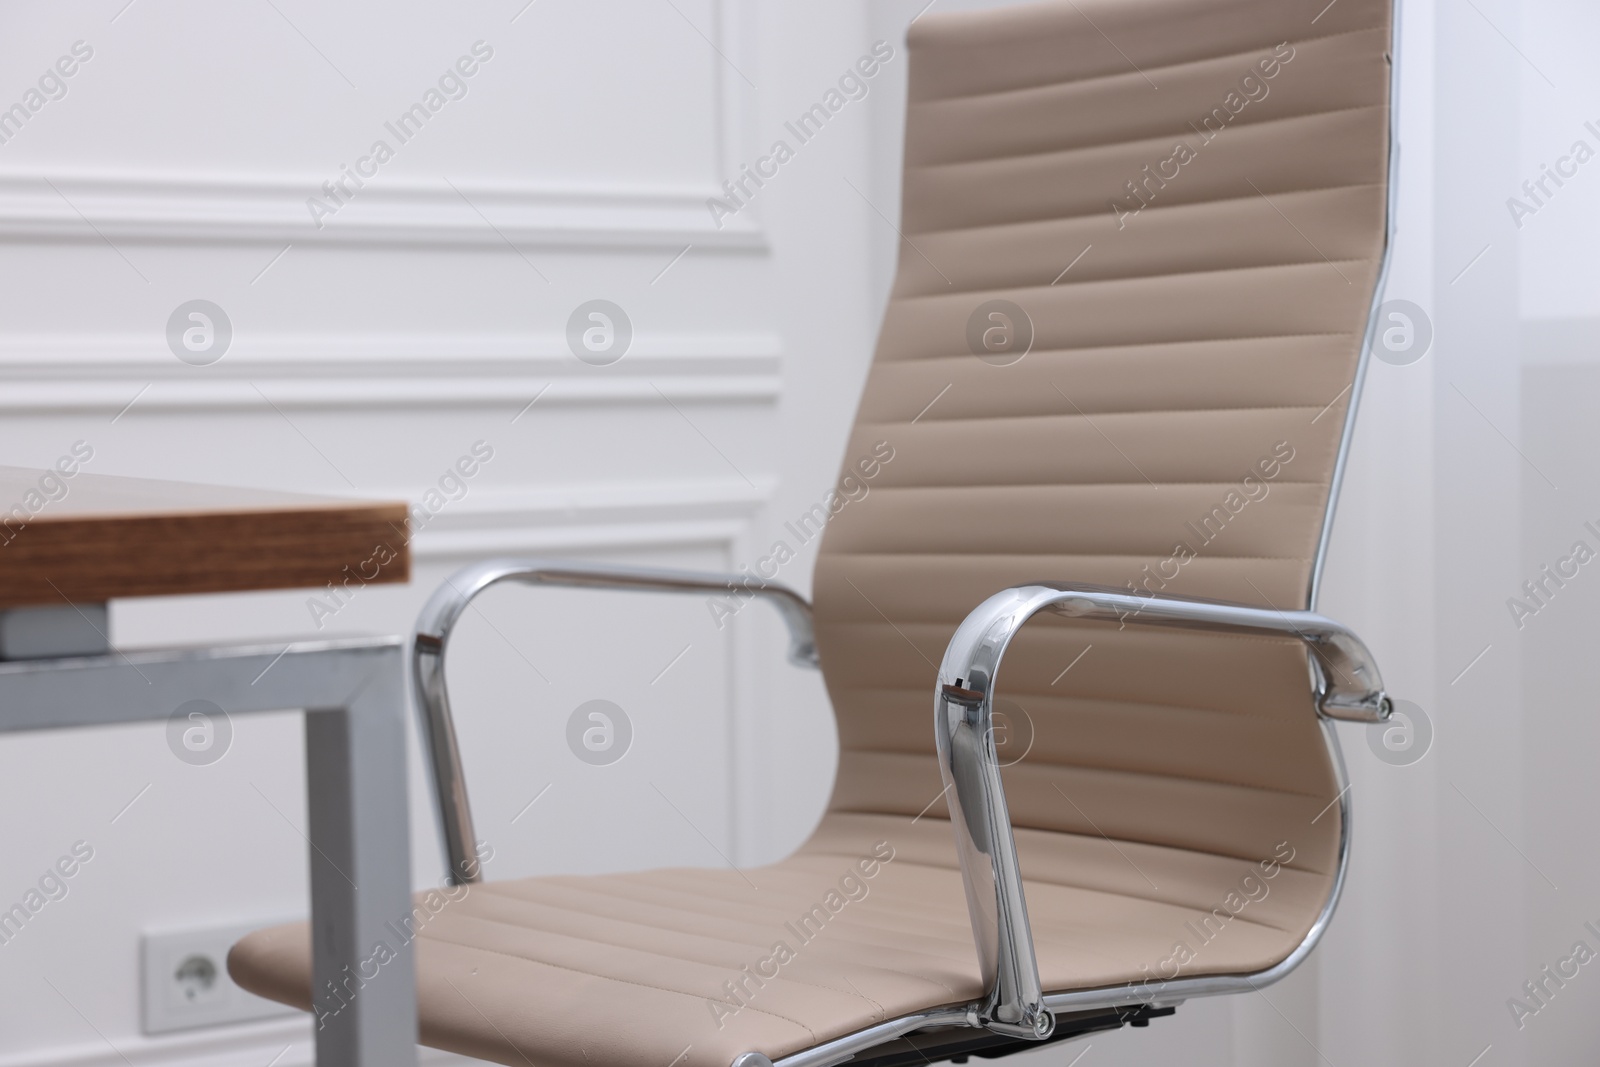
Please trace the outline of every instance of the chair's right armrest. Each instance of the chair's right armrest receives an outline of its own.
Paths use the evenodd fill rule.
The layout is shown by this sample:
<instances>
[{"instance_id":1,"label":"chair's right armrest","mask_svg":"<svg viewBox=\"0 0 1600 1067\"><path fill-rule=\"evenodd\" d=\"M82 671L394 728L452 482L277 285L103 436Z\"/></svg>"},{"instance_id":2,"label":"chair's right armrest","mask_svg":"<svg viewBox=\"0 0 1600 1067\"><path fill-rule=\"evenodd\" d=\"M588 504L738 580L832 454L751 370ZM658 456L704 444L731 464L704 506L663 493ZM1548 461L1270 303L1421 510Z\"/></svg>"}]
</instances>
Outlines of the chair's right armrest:
<instances>
[{"instance_id":1,"label":"chair's right armrest","mask_svg":"<svg viewBox=\"0 0 1600 1067\"><path fill-rule=\"evenodd\" d=\"M481 878L471 817L444 673L445 650L454 626L473 600L490 586L506 581L545 586L682 593L706 593L732 597L737 601L763 599L781 614L789 631L788 659L797 666L818 667L810 603L787 586L754 582L749 576L535 559L494 559L470 565L454 573L438 588L420 613L412 644L413 679L444 841L450 863L448 876L452 884L474 883Z\"/></svg>"},{"instance_id":2,"label":"chair's right armrest","mask_svg":"<svg viewBox=\"0 0 1600 1067\"><path fill-rule=\"evenodd\" d=\"M1385 722L1393 710L1372 655L1356 635L1337 622L1309 611L1284 611L1216 601L1140 595L1106 587L1042 583L1005 589L985 600L965 618L949 641L935 687L936 741L986 994L972 1009L975 1024L1017 1038L1044 1039L1055 1024L1044 1003L1020 870L993 732L992 705L998 667L1017 632L1033 616L1045 610L1074 619L1209 632L1298 638L1309 651L1316 712L1325 718L1361 722Z\"/></svg>"}]
</instances>

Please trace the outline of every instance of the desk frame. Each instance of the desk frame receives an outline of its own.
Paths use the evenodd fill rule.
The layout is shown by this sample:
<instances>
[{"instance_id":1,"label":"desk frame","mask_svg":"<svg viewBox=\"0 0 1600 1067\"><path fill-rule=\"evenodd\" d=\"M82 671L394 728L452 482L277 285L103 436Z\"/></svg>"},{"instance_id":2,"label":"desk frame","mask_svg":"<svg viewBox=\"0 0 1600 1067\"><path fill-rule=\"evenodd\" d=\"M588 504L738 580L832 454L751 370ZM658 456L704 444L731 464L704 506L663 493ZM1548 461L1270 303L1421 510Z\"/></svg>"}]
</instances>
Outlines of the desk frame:
<instances>
[{"instance_id":1,"label":"desk frame","mask_svg":"<svg viewBox=\"0 0 1600 1067\"><path fill-rule=\"evenodd\" d=\"M389 926L411 915L411 888L403 644L399 638L365 638L244 647L120 652L80 657L0 662L0 733L166 721L181 703L198 698L213 701L229 715L299 709L305 712L308 831L314 990L327 994L381 942L398 951L337 1013L327 1015L316 1031L316 1067L402 1067L417 1064L417 1019L414 960L409 945L397 945Z\"/></svg>"}]
</instances>

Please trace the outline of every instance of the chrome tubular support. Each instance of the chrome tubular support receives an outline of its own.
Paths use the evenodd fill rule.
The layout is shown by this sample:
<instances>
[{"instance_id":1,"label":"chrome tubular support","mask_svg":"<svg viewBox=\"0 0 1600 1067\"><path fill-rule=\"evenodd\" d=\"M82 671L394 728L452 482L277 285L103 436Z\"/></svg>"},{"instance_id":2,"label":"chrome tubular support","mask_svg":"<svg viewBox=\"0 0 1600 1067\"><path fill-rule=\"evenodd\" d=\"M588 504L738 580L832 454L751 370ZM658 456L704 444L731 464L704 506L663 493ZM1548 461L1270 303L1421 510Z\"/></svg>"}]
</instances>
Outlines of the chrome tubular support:
<instances>
[{"instance_id":1,"label":"chrome tubular support","mask_svg":"<svg viewBox=\"0 0 1600 1067\"><path fill-rule=\"evenodd\" d=\"M1053 1030L1054 1020L1045 1007L1009 814L1002 782L992 723L993 682L1001 659L1016 631L1045 604L1051 591L1036 586L996 593L966 617L950 641L938 674L935 695L935 729L939 763L967 894L968 905L986 998L975 1007L978 1024L1012 1037L1043 1039Z\"/></svg>"},{"instance_id":2,"label":"chrome tubular support","mask_svg":"<svg viewBox=\"0 0 1600 1067\"><path fill-rule=\"evenodd\" d=\"M980 1025L1009 1036L1042 1039L1051 1033L1053 1017L1042 993L1024 892L992 729L993 688L1002 657L1017 632L1033 615L1046 610L1073 618L1214 632L1243 633L1299 638L1311 654L1317 711L1323 718L1362 722L1386 722L1392 709L1373 658L1361 641L1344 626L1313 612L1269 610L1222 602L1139 595L1097 586L1038 584L1011 588L991 596L968 615L950 641L939 671L935 694L936 741L987 998L973 1007Z\"/></svg>"},{"instance_id":3,"label":"chrome tubular support","mask_svg":"<svg viewBox=\"0 0 1600 1067\"><path fill-rule=\"evenodd\" d=\"M1311 653L1318 713L1328 719L1368 723L1388 721L1392 708L1373 656L1357 636L1344 626L1315 612L1266 609L1218 601L1139 595L1097 586L1046 586L1018 587L1049 593L1036 610L1046 608L1068 617L1216 632L1242 633L1299 638Z\"/></svg>"},{"instance_id":4,"label":"chrome tubular support","mask_svg":"<svg viewBox=\"0 0 1600 1067\"><path fill-rule=\"evenodd\" d=\"M893 1018L863 1030L812 1047L774 1061L759 1053L749 1052L736 1057L730 1067L833 1067L846 1063L857 1055L890 1041L927 1029L969 1027L974 1025L966 1008L925 1010Z\"/></svg>"},{"instance_id":5,"label":"chrome tubular support","mask_svg":"<svg viewBox=\"0 0 1600 1067\"><path fill-rule=\"evenodd\" d=\"M710 594L768 601L780 613L789 631L788 660L798 666L817 667L810 603L787 586L754 583L748 576L532 559L494 559L470 565L454 573L434 593L419 616L412 646L413 682L449 865L448 878L453 886L481 880L475 836L444 674L445 652L453 627L474 598L491 586L504 581L557 587Z\"/></svg>"}]
</instances>

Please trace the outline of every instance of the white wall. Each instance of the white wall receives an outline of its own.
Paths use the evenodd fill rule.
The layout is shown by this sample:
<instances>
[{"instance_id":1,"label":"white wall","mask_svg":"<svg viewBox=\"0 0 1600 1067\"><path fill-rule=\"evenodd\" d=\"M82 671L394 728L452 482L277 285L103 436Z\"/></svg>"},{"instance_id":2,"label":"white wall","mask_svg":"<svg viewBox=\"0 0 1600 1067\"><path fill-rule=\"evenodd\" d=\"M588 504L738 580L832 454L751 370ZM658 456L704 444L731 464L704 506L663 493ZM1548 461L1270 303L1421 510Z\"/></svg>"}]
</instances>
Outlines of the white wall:
<instances>
[{"instance_id":1,"label":"white wall","mask_svg":"<svg viewBox=\"0 0 1600 1067\"><path fill-rule=\"evenodd\" d=\"M80 39L94 54L0 151L0 463L46 465L80 438L95 448L88 470L416 501L477 440L495 448L485 470L415 538L416 578L408 588L368 588L320 632L401 632L445 573L479 555L543 553L729 570L762 556L783 521L804 511L831 485L876 325L868 253L877 219L843 179L869 186L867 111L847 111L796 156L748 210L718 229L704 202L870 47L859 12L844 2L781 9L730 0L475 4L228 5L118 0L88 5L5 6L0 23L0 97L7 106ZM701 601L495 590L462 632L463 726L479 830L497 849L491 875L772 859L800 842L831 786L832 727L817 677L784 665L780 630L755 607L719 632ZM212 767L188 767L168 752L161 726L0 741L0 899L12 903L74 840L92 841L96 859L0 955L0 1063L172 1063L184 1047L208 1062L305 1062L301 1020L155 1041L139 1034L136 974L141 930L291 916L305 907L304 821L297 718L239 721L229 754ZM126 645L316 634L303 592L115 604L114 638ZM578 764L564 742L567 715L592 697L623 705L637 732L629 757L610 768ZM631 351L609 368L579 363L564 341L568 314L594 297L622 304L637 330ZM236 334L219 363L191 368L169 352L163 332L175 307L198 297L221 305ZM408 144L384 129L480 39L494 53ZM316 229L305 202L382 137L396 150L372 182ZM412 778L417 883L436 883L441 866L420 778ZM808 587L809 557L781 576Z\"/></svg>"},{"instance_id":2,"label":"white wall","mask_svg":"<svg viewBox=\"0 0 1600 1067\"><path fill-rule=\"evenodd\" d=\"M89 470L416 500L474 440L492 442L496 459L417 538L414 584L367 590L323 632L400 631L448 570L486 553L545 553L727 569L750 561L831 482L895 258L899 131L905 67L897 60L729 224L716 229L702 202L879 37L896 42L925 0L768 6L733 0L472 6L110 3L0 12L1 107L81 39L95 54L0 152L0 462L45 465L81 438L96 448ZM1175 1018L1016 1061L1222 1065L1594 1063L1600 978L1586 970L1518 1031L1505 1004L1600 917L1591 653L1598 585L1585 573L1518 631L1504 601L1600 516L1593 409L1600 390L1600 161L1517 228L1504 201L1599 119L1595 12L1573 0L1404 2L1399 233L1387 295L1419 303L1437 330L1433 351L1414 365L1372 368L1320 606L1367 636L1395 693L1422 706L1436 730L1432 751L1409 767L1380 763L1360 728L1342 727L1357 819L1351 882L1328 938L1299 973L1263 995L1185 1005ZM701 602L497 590L465 624L457 673L479 831L497 848L491 875L772 859L803 837L827 795L834 738L818 682L781 664L780 629L753 609L719 633ZM139 931L291 915L305 906L298 721L290 715L239 723L227 757L201 769L174 760L158 726L0 740L0 902L10 902L76 839L93 841L97 858L0 957L0 1064L221 1063L307 1063L306 1026L294 1019L157 1040L139 1034L136 982ZM114 635L126 645L314 633L303 593L116 604ZM314 228L304 202L480 39L495 55L349 205ZM628 758L609 769L579 766L564 749L565 716L596 696L627 708L638 734ZM614 367L587 367L568 353L563 335L572 308L598 296L623 305L637 329L633 349ZM166 349L167 316L194 297L221 304L237 332L222 361L194 369ZM412 779L417 882L435 881L440 864L419 778ZM805 589L809 552L781 576Z\"/></svg>"},{"instance_id":3,"label":"white wall","mask_svg":"<svg viewBox=\"0 0 1600 1067\"><path fill-rule=\"evenodd\" d=\"M1588 164L1516 231L1521 272L1522 448L1543 475L1524 467L1521 498L1522 524L1517 585L1569 553L1578 539L1599 550L1600 540L1584 524L1600 525L1600 486L1594 474L1596 411L1600 404L1600 287L1595 284L1600 243L1600 169ZM1600 857L1591 846L1600 800L1600 782L1585 762L1600 741L1593 712L1596 677L1593 650L1600 635L1600 592L1585 567L1517 630L1503 599L1500 631L1523 644L1524 781L1523 848L1560 888L1552 892L1542 878L1528 877L1529 919L1517 986L1568 953L1579 938L1600 950L1584 923L1600 928ZM1592 5L1548 1L1524 7L1520 28L1531 63L1523 65L1518 183L1557 163L1579 138L1599 152L1600 74L1583 48L1600 37L1600 13ZM1600 1052L1600 977L1586 968L1517 1034L1528 1045L1530 1063L1588 1063Z\"/></svg>"},{"instance_id":4,"label":"white wall","mask_svg":"<svg viewBox=\"0 0 1600 1067\"><path fill-rule=\"evenodd\" d=\"M1352 888L1322 950L1322 1050L1331 1062L1579 1065L1600 1055L1600 985L1586 968L1520 1028L1507 1003L1581 939L1600 950L1582 925L1600 912L1600 883L1589 847L1600 793L1580 766L1595 741L1590 717L1594 604L1581 577L1520 630L1507 607L1524 580L1569 551L1582 526L1600 501L1587 460L1597 399L1593 249L1600 234L1600 183L1582 173L1519 229L1506 202L1580 136L1600 150L1600 138L1583 130L1596 77L1586 51L1596 31L1593 8L1564 0L1465 4L1410 3L1406 48L1400 234L1392 293L1424 305L1437 332L1433 352L1411 367L1375 366L1363 410L1325 608L1352 620L1372 641L1394 690L1424 706L1435 729L1433 749L1415 765L1393 768L1370 758L1358 731L1347 731L1359 815Z\"/></svg>"}]
</instances>

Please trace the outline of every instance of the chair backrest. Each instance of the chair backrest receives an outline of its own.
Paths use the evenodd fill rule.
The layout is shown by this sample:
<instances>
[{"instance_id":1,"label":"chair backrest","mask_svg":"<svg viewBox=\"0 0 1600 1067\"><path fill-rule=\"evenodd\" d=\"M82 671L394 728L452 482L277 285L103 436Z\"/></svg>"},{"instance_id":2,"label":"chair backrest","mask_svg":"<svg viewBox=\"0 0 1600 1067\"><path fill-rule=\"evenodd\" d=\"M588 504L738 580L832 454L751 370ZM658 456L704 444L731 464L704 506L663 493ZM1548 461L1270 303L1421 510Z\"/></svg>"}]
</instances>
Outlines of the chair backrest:
<instances>
[{"instance_id":1,"label":"chair backrest","mask_svg":"<svg viewBox=\"0 0 1600 1067\"><path fill-rule=\"evenodd\" d=\"M958 621L990 594L1019 582L1071 581L1288 609L1308 608L1386 246L1389 207L1391 2L1377 0L1064 0L977 12L925 15L912 25L899 270L845 461L845 499L825 534L814 586L818 646L842 741L834 810L917 815L941 794L931 718L935 668ZM1305 652L1295 643L1039 620L1021 634L998 677L999 710L1012 713L1006 786L1014 825L1059 833L1018 836L1025 871L1059 835L1101 835L1253 861L1291 842L1299 866L1334 883L1342 828L1337 769L1312 704Z\"/></svg>"}]
</instances>

